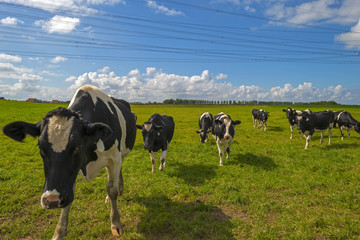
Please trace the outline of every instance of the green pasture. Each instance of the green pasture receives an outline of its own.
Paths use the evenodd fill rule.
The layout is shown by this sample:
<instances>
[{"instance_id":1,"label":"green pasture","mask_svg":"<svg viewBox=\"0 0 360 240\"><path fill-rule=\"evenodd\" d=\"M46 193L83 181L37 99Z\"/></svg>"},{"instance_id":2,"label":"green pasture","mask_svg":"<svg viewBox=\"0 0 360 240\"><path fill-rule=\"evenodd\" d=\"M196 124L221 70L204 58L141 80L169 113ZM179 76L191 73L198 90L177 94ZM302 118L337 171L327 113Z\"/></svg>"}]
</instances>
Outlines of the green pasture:
<instances>
[{"instance_id":1,"label":"green pasture","mask_svg":"<svg viewBox=\"0 0 360 240\"><path fill-rule=\"evenodd\" d=\"M289 106L255 106L270 112L267 132L252 127L251 111L254 106L222 105L132 105L132 111L137 114L139 125L156 112L173 116L175 123L175 134L170 146L165 171L152 173L149 155L143 148L141 132L138 131L134 149L125 160L123 165L124 193L117 201L124 229L121 239L190 239L360 239L360 135L352 130L351 137L341 141L339 129L334 129L332 145L328 146L326 137L320 145L320 133L315 133L310 143L308 150L304 150L305 142L295 131L294 139L290 140L289 124L282 109ZM51 239L61 210L43 210L39 203L44 180L43 166L37 145L37 139L28 136L23 143L16 142L0 134L0 239ZM67 239L116 239L111 235L109 215L110 205L105 204L107 175L104 169L95 180L87 182L79 176L76 187L76 193L70 214ZM214 115L222 111L242 122L237 128L229 160L224 159L224 166L220 167L216 144L212 136L206 144L201 144L198 136L195 132L198 128L198 119L203 111L209 111ZM18 120L38 122L48 111L62 105L17 102L12 101L0 101L0 128L10 122ZM327 110L347 110L360 121L360 106L296 106L295 109ZM158 170L160 153L156 153L156 166Z\"/></svg>"}]
</instances>

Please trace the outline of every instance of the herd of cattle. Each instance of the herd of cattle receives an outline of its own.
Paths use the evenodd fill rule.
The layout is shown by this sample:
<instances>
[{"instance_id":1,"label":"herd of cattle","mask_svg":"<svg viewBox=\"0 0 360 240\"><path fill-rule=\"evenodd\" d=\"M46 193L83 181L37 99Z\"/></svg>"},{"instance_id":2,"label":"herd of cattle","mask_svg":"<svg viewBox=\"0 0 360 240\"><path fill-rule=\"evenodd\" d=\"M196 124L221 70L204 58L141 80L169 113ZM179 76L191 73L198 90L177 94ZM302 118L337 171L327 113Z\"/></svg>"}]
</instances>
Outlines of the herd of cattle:
<instances>
[{"instance_id":1,"label":"herd of cattle","mask_svg":"<svg viewBox=\"0 0 360 240\"><path fill-rule=\"evenodd\" d=\"M155 172L155 152L162 150L160 161L160 171L165 168L167 152L174 133L175 126L174 119L170 116L155 114L140 126L136 124L137 119L136 115L132 113L128 102L110 97L94 86L86 85L79 88L73 97L67 109L61 107L47 113L45 117L35 124L20 121L12 122L3 128L4 135L21 142L27 135L38 137L38 144L44 165L45 181L40 202L44 209L61 208L61 215L52 239L62 239L66 236L70 206L73 201L76 178L79 172L87 180L93 179L106 166L108 177L106 202L111 202L110 220L111 224L111 231L114 236L120 236L122 226L117 206L117 196L123 193L122 161L131 151L134 145L137 128L141 129L144 142L144 148L149 151L152 164L152 171ZM360 124L346 111L332 112L334 111L312 112L310 110L300 111L289 108L285 110L290 126L292 139L295 126L306 136L306 149L313 132L318 129L322 132L321 141L325 130L329 127L329 145L331 139L332 129L335 125L339 127L343 138L343 129L353 128L360 133ZM225 150L228 159L235 132L235 126L242 123L238 120L233 121L229 115L222 113L213 116L207 112L201 115L199 121L199 132L201 143L206 142L211 132L216 141L220 159L220 165L224 165L222 158ZM254 109L252 113L254 125L266 129L269 113L263 110Z\"/></svg>"}]
</instances>

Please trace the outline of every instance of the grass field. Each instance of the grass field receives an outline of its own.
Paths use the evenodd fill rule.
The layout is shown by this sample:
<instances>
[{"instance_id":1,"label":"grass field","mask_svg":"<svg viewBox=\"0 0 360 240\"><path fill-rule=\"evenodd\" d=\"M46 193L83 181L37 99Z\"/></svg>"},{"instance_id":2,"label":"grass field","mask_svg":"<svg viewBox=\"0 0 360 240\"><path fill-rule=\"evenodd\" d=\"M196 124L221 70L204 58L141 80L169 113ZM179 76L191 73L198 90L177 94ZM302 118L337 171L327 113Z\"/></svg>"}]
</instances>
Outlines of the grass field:
<instances>
[{"instance_id":1,"label":"grass field","mask_svg":"<svg viewBox=\"0 0 360 240\"><path fill-rule=\"evenodd\" d=\"M305 140L299 138L296 131L293 141L289 139L290 135L289 124L282 109L289 106L255 106L270 112L267 132L252 127L251 111L254 106L133 105L131 110L138 115L138 123L143 123L151 115L156 112L173 116L175 123L175 134L169 150L165 171L152 173L149 155L143 148L141 133L139 130L134 148L123 164L124 194L118 200L118 206L124 228L122 239L294 239L360 239L360 135L352 130L351 138L341 141L339 130L335 128L331 146L327 146L327 139L320 145L320 133L315 133L309 145L309 150L304 150ZM30 137L19 143L7 138L1 132L0 159L0 239L51 239L61 210L43 210L39 203L44 180L43 165L37 146L37 140ZM110 233L109 205L105 204L107 175L104 169L94 181L86 182L79 176L77 181L75 198L70 215L67 239L114 239ZM204 110L216 114L222 111L230 115L233 119L243 121L236 129L236 133L229 160L224 160L224 166L220 167L216 144L212 136L207 143L201 144L195 132L198 128L198 119ZM18 120L37 122L50 110L61 105L0 101L0 128L10 122ZM313 111L345 109L360 121L360 106L296 106L296 110L309 108ZM160 156L158 152L156 166L158 170Z\"/></svg>"}]
</instances>

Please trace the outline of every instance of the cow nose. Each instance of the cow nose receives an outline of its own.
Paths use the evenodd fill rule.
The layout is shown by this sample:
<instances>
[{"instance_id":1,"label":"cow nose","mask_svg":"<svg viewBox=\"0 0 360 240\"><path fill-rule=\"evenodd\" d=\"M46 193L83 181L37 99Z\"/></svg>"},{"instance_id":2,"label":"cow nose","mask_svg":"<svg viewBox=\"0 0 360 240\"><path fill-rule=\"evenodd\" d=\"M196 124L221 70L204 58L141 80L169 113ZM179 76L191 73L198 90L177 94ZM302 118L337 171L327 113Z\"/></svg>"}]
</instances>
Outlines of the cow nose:
<instances>
[{"instance_id":1,"label":"cow nose","mask_svg":"<svg viewBox=\"0 0 360 240\"><path fill-rule=\"evenodd\" d=\"M150 145L144 145L144 149L147 150L151 149L150 148Z\"/></svg>"},{"instance_id":2,"label":"cow nose","mask_svg":"<svg viewBox=\"0 0 360 240\"><path fill-rule=\"evenodd\" d=\"M52 191L47 191L42 195L41 199L41 203L42 207L47 209L54 208L59 208L64 199L61 196L60 198L60 194L54 190Z\"/></svg>"},{"instance_id":3,"label":"cow nose","mask_svg":"<svg viewBox=\"0 0 360 240\"><path fill-rule=\"evenodd\" d=\"M226 140L230 139L230 135L225 135L224 138Z\"/></svg>"}]
</instances>

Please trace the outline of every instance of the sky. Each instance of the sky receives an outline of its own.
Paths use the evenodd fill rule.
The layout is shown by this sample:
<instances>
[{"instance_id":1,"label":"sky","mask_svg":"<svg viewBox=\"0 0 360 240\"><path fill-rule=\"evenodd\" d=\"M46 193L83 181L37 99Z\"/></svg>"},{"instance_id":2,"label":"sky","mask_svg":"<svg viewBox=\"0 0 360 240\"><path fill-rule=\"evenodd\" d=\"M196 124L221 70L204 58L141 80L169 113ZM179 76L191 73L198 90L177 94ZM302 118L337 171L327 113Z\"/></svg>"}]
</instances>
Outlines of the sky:
<instances>
[{"instance_id":1,"label":"sky","mask_svg":"<svg viewBox=\"0 0 360 240\"><path fill-rule=\"evenodd\" d=\"M325 101L335 101L342 104L360 104L360 0L190 0L0 0L0 97L15 100L34 98L45 100L70 100L78 87L87 84L95 85L111 96L133 102L160 102L170 98L211 100L308 102Z\"/></svg>"}]
</instances>

